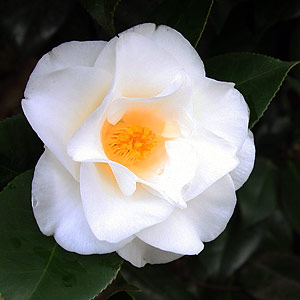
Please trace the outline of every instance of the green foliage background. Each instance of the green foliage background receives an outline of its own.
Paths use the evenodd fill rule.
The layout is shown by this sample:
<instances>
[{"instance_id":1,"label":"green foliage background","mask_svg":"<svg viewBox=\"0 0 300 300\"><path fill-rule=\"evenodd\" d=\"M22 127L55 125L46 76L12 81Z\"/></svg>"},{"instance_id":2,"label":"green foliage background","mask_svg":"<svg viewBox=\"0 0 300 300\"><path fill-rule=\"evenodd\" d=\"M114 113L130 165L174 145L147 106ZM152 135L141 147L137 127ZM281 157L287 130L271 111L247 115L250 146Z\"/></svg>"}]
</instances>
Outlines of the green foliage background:
<instances>
[{"instance_id":1,"label":"green foliage background","mask_svg":"<svg viewBox=\"0 0 300 300\"><path fill-rule=\"evenodd\" d=\"M186 300L192 299L213 300L300 300L300 130L300 68L298 64L300 57L300 2L296 0L154 0L150 1L144 0L43 0L12 0L0 2L0 135L0 294L3 300L94 299L101 300L105 299ZM196 48L204 62L208 76L220 80L233 81L245 97L251 111L250 126L254 133L257 152L255 167L248 181L238 192L238 204L233 216L225 231L214 241L206 244L202 253L197 256L184 257L169 264L148 266L138 270L122 260L116 255L82 256L67 252L60 248L51 237L45 237L40 233L33 216L30 201L30 185L33 169L44 147L21 114L20 101L29 75L37 61L42 55L61 43L72 40L108 40L117 33L144 21L168 25L180 31Z\"/></svg>"}]
</instances>

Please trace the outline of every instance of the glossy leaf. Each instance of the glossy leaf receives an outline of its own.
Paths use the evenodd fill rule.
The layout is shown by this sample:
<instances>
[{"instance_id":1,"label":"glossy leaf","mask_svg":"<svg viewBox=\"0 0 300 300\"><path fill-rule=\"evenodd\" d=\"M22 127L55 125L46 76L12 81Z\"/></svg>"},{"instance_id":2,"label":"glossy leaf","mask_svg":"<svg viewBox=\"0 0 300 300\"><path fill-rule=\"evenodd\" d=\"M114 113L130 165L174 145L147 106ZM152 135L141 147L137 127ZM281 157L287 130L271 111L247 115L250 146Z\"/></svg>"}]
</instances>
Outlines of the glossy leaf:
<instances>
[{"instance_id":1,"label":"glossy leaf","mask_svg":"<svg viewBox=\"0 0 300 300\"><path fill-rule=\"evenodd\" d=\"M300 166L297 167L294 163L290 162L288 168L281 173L281 179L282 183L281 190L281 203L283 211L287 219L297 233L300 234L300 195L299 191L300 181Z\"/></svg>"},{"instance_id":2,"label":"glossy leaf","mask_svg":"<svg viewBox=\"0 0 300 300\"><path fill-rule=\"evenodd\" d=\"M0 190L17 175L29 169L33 168L43 151L43 144L36 135L23 115L17 115L10 118L0 121Z\"/></svg>"},{"instance_id":3,"label":"glossy leaf","mask_svg":"<svg viewBox=\"0 0 300 300\"><path fill-rule=\"evenodd\" d=\"M276 253L269 253L252 262L241 272L240 277L241 283L250 295L260 300L291 300L300 299L300 261L299 257L290 254Z\"/></svg>"},{"instance_id":4,"label":"glossy leaf","mask_svg":"<svg viewBox=\"0 0 300 300\"><path fill-rule=\"evenodd\" d=\"M200 1L196 0L188 0L184 2L177 0L167 0L157 9L156 13L153 17L154 22L158 24L164 24L172 27L179 31L185 38L187 38L194 47L197 47L199 41L205 28L211 9L213 5L213 0L204 0Z\"/></svg>"},{"instance_id":5,"label":"glossy leaf","mask_svg":"<svg viewBox=\"0 0 300 300\"><path fill-rule=\"evenodd\" d=\"M79 0L82 4L90 14L104 30L108 35L109 37L113 37L116 34L114 24L114 14L120 0Z\"/></svg>"},{"instance_id":6,"label":"glossy leaf","mask_svg":"<svg viewBox=\"0 0 300 300\"><path fill-rule=\"evenodd\" d=\"M276 207L277 187L276 176L276 172L275 168L270 161L265 160L261 158L257 158L255 162L254 168L248 180L244 185L238 192L238 204L240 208L242 217L243 226L248 227L266 218L273 213Z\"/></svg>"},{"instance_id":7,"label":"glossy leaf","mask_svg":"<svg viewBox=\"0 0 300 300\"><path fill-rule=\"evenodd\" d=\"M14 179L0 194L0 292L4 300L64 300L68 299L79 300L92 299L108 286L114 279L119 271L122 260L116 254L83 256L66 251L58 246L52 237L46 237L40 232L33 215L30 198L32 171L27 171Z\"/></svg>"},{"instance_id":8,"label":"glossy leaf","mask_svg":"<svg viewBox=\"0 0 300 300\"><path fill-rule=\"evenodd\" d=\"M262 55L250 53L232 53L214 57L206 61L205 65L206 65L207 76L216 79L235 83L237 88L243 95L248 104L250 111L250 118L249 127L252 128L257 121L261 118L264 112L279 89L289 70L300 62L286 62Z\"/></svg>"}]
</instances>

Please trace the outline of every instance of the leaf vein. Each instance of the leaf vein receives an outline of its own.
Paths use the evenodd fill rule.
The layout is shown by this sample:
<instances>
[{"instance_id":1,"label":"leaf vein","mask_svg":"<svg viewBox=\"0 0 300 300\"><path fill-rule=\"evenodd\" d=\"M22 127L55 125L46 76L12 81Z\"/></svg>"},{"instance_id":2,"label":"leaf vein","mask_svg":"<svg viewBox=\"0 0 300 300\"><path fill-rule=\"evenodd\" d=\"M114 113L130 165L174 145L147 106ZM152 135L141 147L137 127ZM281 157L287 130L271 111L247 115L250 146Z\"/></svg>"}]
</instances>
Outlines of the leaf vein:
<instances>
[{"instance_id":1,"label":"leaf vein","mask_svg":"<svg viewBox=\"0 0 300 300\"><path fill-rule=\"evenodd\" d=\"M38 287L46 273L53 258L57 245L58 244L55 244L50 255L48 262L45 268L42 273L40 278L36 284L34 288L28 298L29 300L31 297L36 291Z\"/></svg>"}]
</instances>

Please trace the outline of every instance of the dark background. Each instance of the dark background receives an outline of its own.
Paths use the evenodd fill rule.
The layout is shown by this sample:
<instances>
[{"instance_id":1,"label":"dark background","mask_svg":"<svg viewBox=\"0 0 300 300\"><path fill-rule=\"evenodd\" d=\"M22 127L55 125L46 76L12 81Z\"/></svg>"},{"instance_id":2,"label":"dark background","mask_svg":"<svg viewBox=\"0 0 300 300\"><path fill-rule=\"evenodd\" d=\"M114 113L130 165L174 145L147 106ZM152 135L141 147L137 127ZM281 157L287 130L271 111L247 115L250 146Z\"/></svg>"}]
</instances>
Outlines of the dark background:
<instances>
[{"instance_id":1,"label":"dark background","mask_svg":"<svg viewBox=\"0 0 300 300\"><path fill-rule=\"evenodd\" d=\"M257 159L253 173L248 182L238 193L239 203L233 217L224 233L215 241L208 244L202 254L195 257L186 257L165 266L148 266L140 270L133 268L126 263L123 267L123 276L131 282L142 289L143 293L134 293L136 299L250 299L295 300L300 299L300 191L300 66L291 71L262 118L253 128L257 152ZM20 103L28 77L41 56L63 42L74 40L108 40L117 33L140 23L149 22L169 25L178 29L188 38L193 39L193 33L182 20L187 16L192 20L209 1L201 1L137 0L107 1L96 9L90 10L92 1L59 0L43 1L39 0L15 1L0 1L0 120L21 112ZM204 62L213 56L232 52L256 52L286 61L300 61L300 0L275 1L265 0L216 0L212 7L211 13L201 39L197 46L197 50ZM127 295L120 293L113 297L122 300Z\"/></svg>"}]
</instances>

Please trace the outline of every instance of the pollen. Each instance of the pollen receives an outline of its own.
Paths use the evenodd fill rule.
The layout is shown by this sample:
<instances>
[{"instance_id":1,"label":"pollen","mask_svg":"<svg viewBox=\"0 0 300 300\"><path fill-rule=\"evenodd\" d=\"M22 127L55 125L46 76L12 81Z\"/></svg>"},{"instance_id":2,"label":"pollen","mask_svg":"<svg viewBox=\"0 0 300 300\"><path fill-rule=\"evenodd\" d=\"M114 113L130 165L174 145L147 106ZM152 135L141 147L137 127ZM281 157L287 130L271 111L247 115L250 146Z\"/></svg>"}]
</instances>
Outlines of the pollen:
<instances>
[{"instance_id":1,"label":"pollen","mask_svg":"<svg viewBox=\"0 0 300 300\"><path fill-rule=\"evenodd\" d=\"M109 159L111 159L124 165L129 165L137 162L142 161L148 158L157 145L158 139L156 135L152 130L147 127L139 125L127 125L121 122L121 123L115 125L110 127L107 131L105 141L103 144L105 152Z\"/></svg>"},{"instance_id":2,"label":"pollen","mask_svg":"<svg viewBox=\"0 0 300 300\"><path fill-rule=\"evenodd\" d=\"M162 174L168 158L166 151L165 142L170 139L163 136L166 126L166 118L160 114L159 109L160 108L141 106L128 109L117 123L111 124L107 118L102 125L100 135L102 148L109 160L114 161L126 167L140 178L147 180L156 174L157 175Z\"/></svg>"}]
</instances>

